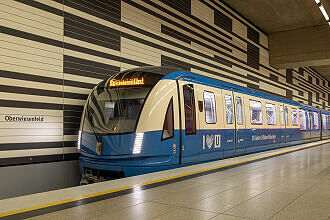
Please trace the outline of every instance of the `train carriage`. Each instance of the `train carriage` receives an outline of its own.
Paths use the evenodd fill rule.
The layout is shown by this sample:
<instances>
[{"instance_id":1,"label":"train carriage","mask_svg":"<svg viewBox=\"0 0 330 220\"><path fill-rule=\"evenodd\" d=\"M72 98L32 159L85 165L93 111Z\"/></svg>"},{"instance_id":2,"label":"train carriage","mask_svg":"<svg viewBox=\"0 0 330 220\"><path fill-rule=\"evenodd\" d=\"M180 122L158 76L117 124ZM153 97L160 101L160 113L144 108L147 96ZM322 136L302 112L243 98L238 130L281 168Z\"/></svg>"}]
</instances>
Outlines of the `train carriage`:
<instances>
[{"instance_id":1,"label":"train carriage","mask_svg":"<svg viewBox=\"0 0 330 220\"><path fill-rule=\"evenodd\" d=\"M92 91L85 106L79 133L80 167L84 181L99 181L116 177L124 177L198 163L246 154L323 139L329 138L329 112L323 111L302 105L296 102L257 91L228 83L212 78L168 67L144 67L121 72L99 83Z\"/></svg>"}]
</instances>

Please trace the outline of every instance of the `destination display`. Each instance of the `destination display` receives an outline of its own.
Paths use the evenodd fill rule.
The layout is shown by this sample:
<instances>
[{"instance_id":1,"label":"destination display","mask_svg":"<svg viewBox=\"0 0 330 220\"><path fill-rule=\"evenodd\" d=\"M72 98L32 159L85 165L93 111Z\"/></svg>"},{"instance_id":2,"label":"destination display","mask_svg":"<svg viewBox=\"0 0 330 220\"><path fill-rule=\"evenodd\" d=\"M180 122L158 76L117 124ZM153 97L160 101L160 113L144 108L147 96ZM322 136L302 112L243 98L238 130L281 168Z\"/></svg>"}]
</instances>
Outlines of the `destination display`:
<instances>
[{"instance_id":1,"label":"destination display","mask_svg":"<svg viewBox=\"0 0 330 220\"><path fill-rule=\"evenodd\" d=\"M111 79L109 82L109 87L115 87L128 86L132 86L145 85L145 81L143 77L142 78L138 78L124 79L120 80L116 79Z\"/></svg>"}]
</instances>

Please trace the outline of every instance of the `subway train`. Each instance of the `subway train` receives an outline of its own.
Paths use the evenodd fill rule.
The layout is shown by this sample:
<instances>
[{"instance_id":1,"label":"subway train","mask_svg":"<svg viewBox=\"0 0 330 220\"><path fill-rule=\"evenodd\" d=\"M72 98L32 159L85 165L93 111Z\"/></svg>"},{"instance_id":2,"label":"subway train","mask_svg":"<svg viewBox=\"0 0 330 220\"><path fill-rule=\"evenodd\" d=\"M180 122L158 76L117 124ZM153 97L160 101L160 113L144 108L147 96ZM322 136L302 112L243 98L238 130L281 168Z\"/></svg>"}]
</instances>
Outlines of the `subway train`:
<instances>
[{"instance_id":1,"label":"subway train","mask_svg":"<svg viewBox=\"0 0 330 220\"><path fill-rule=\"evenodd\" d=\"M78 142L80 170L82 175L82 183L97 182L111 179L131 176L183 166L263 151L330 138L330 112L325 111L303 105L297 102L258 91L221 81L217 79L169 67L142 67L121 72L110 77L99 83L91 92L85 105L80 126Z\"/></svg>"}]
</instances>

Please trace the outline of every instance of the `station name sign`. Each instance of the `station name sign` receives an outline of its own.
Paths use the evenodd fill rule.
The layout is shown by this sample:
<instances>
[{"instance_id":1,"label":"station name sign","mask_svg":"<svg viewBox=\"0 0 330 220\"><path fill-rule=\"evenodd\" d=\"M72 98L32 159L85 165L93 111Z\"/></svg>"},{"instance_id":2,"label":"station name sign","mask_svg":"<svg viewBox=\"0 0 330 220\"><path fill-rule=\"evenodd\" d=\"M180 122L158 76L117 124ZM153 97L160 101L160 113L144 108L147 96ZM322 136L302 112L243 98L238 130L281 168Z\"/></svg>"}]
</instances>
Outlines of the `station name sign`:
<instances>
[{"instance_id":1,"label":"station name sign","mask_svg":"<svg viewBox=\"0 0 330 220\"><path fill-rule=\"evenodd\" d=\"M109 87L116 87L127 86L131 86L144 85L145 83L143 76L142 78L137 78L125 79L119 80L115 79L111 79L109 82Z\"/></svg>"},{"instance_id":2,"label":"station name sign","mask_svg":"<svg viewBox=\"0 0 330 220\"><path fill-rule=\"evenodd\" d=\"M44 121L44 117L42 116L20 116L14 115L16 116L6 115L4 118L6 122L42 122Z\"/></svg>"}]
</instances>

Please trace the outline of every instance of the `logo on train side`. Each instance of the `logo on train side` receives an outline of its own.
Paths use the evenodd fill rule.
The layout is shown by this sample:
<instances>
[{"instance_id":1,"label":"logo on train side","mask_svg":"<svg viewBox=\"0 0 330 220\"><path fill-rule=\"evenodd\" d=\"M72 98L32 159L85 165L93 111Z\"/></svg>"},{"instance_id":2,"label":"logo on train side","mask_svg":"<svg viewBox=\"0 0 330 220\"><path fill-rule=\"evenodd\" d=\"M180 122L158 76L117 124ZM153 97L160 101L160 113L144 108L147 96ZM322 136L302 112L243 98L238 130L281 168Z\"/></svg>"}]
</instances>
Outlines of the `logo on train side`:
<instances>
[{"instance_id":1,"label":"logo on train side","mask_svg":"<svg viewBox=\"0 0 330 220\"><path fill-rule=\"evenodd\" d=\"M252 141L268 140L274 140L276 139L276 135L252 135Z\"/></svg>"},{"instance_id":2,"label":"logo on train side","mask_svg":"<svg viewBox=\"0 0 330 220\"><path fill-rule=\"evenodd\" d=\"M220 148L221 139L221 135L203 135L203 150L207 148L206 147L209 149L211 149L214 144L214 146L215 150L216 148Z\"/></svg>"}]
</instances>

